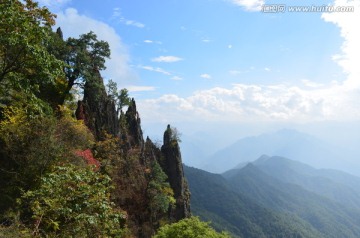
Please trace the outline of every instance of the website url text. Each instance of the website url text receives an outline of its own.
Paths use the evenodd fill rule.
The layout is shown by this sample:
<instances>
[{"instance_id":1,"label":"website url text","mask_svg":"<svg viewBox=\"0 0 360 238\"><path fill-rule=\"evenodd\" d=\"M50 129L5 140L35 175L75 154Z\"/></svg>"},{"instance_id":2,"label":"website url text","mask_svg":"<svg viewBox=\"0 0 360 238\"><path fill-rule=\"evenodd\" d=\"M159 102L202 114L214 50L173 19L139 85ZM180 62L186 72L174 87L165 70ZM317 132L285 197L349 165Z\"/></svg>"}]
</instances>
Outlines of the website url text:
<instances>
[{"instance_id":1,"label":"website url text","mask_svg":"<svg viewBox=\"0 0 360 238\"><path fill-rule=\"evenodd\" d=\"M318 12L322 13L343 12L354 12L354 6L340 6L324 5L318 6L314 5L308 6L288 6L284 4L266 4L262 6L261 11L264 13L276 13L295 12L302 13L306 12L311 13Z\"/></svg>"}]
</instances>

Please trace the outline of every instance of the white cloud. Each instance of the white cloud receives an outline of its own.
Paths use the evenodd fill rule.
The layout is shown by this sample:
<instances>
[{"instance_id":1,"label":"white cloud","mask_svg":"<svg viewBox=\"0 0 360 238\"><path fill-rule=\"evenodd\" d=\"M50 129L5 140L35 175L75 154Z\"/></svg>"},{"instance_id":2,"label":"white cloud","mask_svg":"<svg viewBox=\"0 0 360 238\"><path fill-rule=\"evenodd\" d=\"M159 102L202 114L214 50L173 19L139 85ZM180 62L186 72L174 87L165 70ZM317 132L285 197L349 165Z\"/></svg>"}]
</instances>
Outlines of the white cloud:
<instances>
[{"instance_id":1,"label":"white cloud","mask_svg":"<svg viewBox=\"0 0 360 238\"><path fill-rule=\"evenodd\" d=\"M140 28L144 28L145 26L144 24L133 20L127 20L123 18L122 17L121 22L123 22L127 25L134 26Z\"/></svg>"},{"instance_id":2,"label":"white cloud","mask_svg":"<svg viewBox=\"0 0 360 238\"><path fill-rule=\"evenodd\" d=\"M157 44L161 45L163 43L160 41L147 40L149 39L145 40L142 42L149 44Z\"/></svg>"},{"instance_id":3,"label":"white cloud","mask_svg":"<svg viewBox=\"0 0 360 238\"><path fill-rule=\"evenodd\" d=\"M154 91L156 88L152 86L139 86L131 85L126 87L129 92L135 92L150 91Z\"/></svg>"},{"instance_id":4,"label":"white cloud","mask_svg":"<svg viewBox=\"0 0 360 238\"><path fill-rule=\"evenodd\" d=\"M264 70L269 72L270 71L272 70L268 67L265 67Z\"/></svg>"},{"instance_id":5,"label":"white cloud","mask_svg":"<svg viewBox=\"0 0 360 238\"><path fill-rule=\"evenodd\" d=\"M183 80L184 79L178 76L174 76L170 79L177 81Z\"/></svg>"},{"instance_id":6,"label":"white cloud","mask_svg":"<svg viewBox=\"0 0 360 238\"><path fill-rule=\"evenodd\" d=\"M133 26L140 28L144 28L145 26L146 25L142 23L134 20L131 20L127 19L122 15L121 10L122 9L118 8L119 7L113 9L113 13L112 17L119 20L122 23L126 25Z\"/></svg>"},{"instance_id":7,"label":"white cloud","mask_svg":"<svg viewBox=\"0 0 360 238\"><path fill-rule=\"evenodd\" d=\"M250 11L259 11L261 10L261 6L266 2L263 0L229 0L234 4L243 7L245 10Z\"/></svg>"},{"instance_id":8,"label":"white cloud","mask_svg":"<svg viewBox=\"0 0 360 238\"><path fill-rule=\"evenodd\" d=\"M228 48L231 49L233 46L230 44L229 46L228 44Z\"/></svg>"},{"instance_id":9,"label":"white cloud","mask_svg":"<svg viewBox=\"0 0 360 238\"><path fill-rule=\"evenodd\" d=\"M349 6L354 6L354 12L340 12L326 13L322 14L322 18L327 22L332 23L336 25L340 28L341 35L344 39L341 49L343 53L336 55L334 55L333 58L343 69L346 74L348 74L348 78L345 83L346 86L351 88L356 87L360 87L360 69L359 65L360 59L360 29L358 23L360 20L360 14L356 11L360 11L360 0L335 0L334 7Z\"/></svg>"},{"instance_id":10,"label":"white cloud","mask_svg":"<svg viewBox=\"0 0 360 238\"><path fill-rule=\"evenodd\" d=\"M79 35L87 33L93 31L97 35L99 40L103 40L108 42L110 47L111 53L111 59L107 59L106 63L107 69L101 74L106 78L110 78L116 81L120 84L127 80L134 80L136 77L134 73L129 65L129 55L126 47L122 41L120 36L116 33L115 29L111 27L105 23L88 17L84 15L80 15L76 9L72 8L69 8L62 12L57 13L57 26L60 26L63 32L65 37L73 37L77 38Z\"/></svg>"},{"instance_id":11,"label":"white cloud","mask_svg":"<svg viewBox=\"0 0 360 238\"><path fill-rule=\"evenodd\" d=\"M335 86L324 89L317 89L309 90L283 84L266 86L237 84L229 88L224 88L218 87L207 90L203 90L195 92L189 97L180 97L176 95L165 95L159 98L140 101L140 109L147 120L176 121L206 120L209 121L234 121L238 122L255 121L289 121L304 122L320 120L348 120L360 118L360 108L354 106L358 104L353 99L360 100L359 91L347 92L340 86ZM164 111L171 112L170 114L163 114ZM347 98L343 96L351 93Z\"/></svg>"},{"instance_id":12,"label":"white cloud","mask_svg":"<svg viewBox=\"0 0 360 238\"><path fill-rule=\"evenodd\" d=\"M311 81L307 79L302 79L301 82L302 82L304 86L312 88L316 88L324 86L325 85L321 84Z\"/></svg>"},{"instance_id":13,"label":"white cloud","mask_svg":"<svg viewBox=\"0 0 360 238\"><path fill-rule=\"evenodd\" d=\"M212 78L211 75L204 73L205 74L201 74L200 77L206 79L211 79Z\"/></svg>"},{"instance_id":14,"label":"white cloud","mask_svg":"<svg viewBox=\"0 0 360 238\"><path fill-rule=\"evenodd\" d=\"M174 56L161 56L151 59L151 61L156 62L164 62L168 63L177 62L182 60L184 59Z\"/></svg>"},{"instance_id":15,"label":"white cloud","mask_svg":"<svg viewBox=\"0 0 360 238\"><path fill-rule=\"evenodd\" d=\"M171 75L171 73L170 73L165 70L161 68L157 67L156 68L151 66L139 66L139 68L144 69L150 71L161 73L167 75Z\"/></svg>"}]
</instances>

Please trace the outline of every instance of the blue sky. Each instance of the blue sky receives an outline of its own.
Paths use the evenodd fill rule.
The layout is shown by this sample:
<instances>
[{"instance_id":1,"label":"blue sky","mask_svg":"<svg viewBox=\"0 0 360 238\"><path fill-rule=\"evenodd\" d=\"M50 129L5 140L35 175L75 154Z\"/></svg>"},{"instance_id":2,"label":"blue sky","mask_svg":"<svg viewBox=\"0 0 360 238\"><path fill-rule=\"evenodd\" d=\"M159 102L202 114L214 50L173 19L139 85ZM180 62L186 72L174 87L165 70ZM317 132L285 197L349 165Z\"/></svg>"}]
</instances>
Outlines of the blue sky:
<instances>
[{"instance_id":1,"label":"blue sky","mask_svg":"<svg viewBox=\"0 0 360 238\"><path fill-rule=\"evenodd\" d=\"M357 25L360 20L360 1L337 0L333 1L239 0L176 0L158 1L122 0L118 1L108 0L97 1L93 0L41 0L40 3L47 6L58 15L56 25L62 27L65 37L76 37L91 30L95 32L99 38L109 42L112 52L112 59L107 62L108 69L102 73L105 79L114 79L121 88L126 87L137 102L142 119L147 123L190 123L195 121L240 123L251 122L280 122L305 123L317 121L355 121L360 119L360 76L358 64L360 56L359 38L360 29ZM260 7L264 4L286 4L286 6L320 6L327 4L337 6L354 5L354 12L322 13L306 12L263 13Z\"/></svg>"}]
</instances>

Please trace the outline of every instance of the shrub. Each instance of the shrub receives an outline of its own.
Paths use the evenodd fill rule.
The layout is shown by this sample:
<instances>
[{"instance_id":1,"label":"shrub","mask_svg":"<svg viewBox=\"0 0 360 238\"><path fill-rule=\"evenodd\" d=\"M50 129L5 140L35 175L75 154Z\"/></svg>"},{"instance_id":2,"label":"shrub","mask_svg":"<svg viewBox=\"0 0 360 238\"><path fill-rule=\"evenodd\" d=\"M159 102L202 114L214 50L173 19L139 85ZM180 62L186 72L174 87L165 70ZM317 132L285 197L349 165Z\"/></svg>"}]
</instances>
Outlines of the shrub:
<instances>
[{"instance_id":1,"label":"shrub","mask_svg":"<svg viewBox=\"0 0 360 238\"><path fill-rule=\"evenodd\" d=\"M70 165L65 167L55 167L54 171L45 176L41 180L41 184L38 189L26 192L22 197L20 204L24 207L29 207L32 217L34 233L41 236L60 237L122 237L124 230L123 225L126 215L119 210L114 208L114 204L110 200L109 190L110 186L110 177L94 172L91 167L82 168Z\"/></svg>"},{"instance_id":2,"label":"shrub","mask_svg":"<svg viewBox=\"0 0 360 238\"><path fill-rule=\"evenodd\" d=\"M158 232L153 238L205 238L203 237L210 238L231 238L227 233L219 233L210 227L209 224L201 221L196 217L190 217L192 218L187 218L180 221L172 224L166 225L160 228Z\"/></svg>"}]
</instances>

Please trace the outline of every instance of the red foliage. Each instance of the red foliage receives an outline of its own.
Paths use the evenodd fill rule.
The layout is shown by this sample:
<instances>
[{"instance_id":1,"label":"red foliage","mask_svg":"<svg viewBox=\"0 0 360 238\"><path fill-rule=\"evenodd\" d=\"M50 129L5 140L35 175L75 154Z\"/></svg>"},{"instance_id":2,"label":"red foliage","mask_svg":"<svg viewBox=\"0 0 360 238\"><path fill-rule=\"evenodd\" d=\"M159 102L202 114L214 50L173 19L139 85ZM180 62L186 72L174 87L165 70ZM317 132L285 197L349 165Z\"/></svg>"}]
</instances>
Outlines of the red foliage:
<instances>
[{"instance_id":1,"label":"red foliage","mask_svg":"<svg viewBox=\"0 0 360 238\"><path fill-rule=\"evenodd\" d=\"M100 166L100 162L94 158L91 150L89 149L87 149L83 151L75 151L75 155L76 155L83 158L87 163L89 165L95 165L95 171L99 170Z\"/></svg>"}]
</instances>

